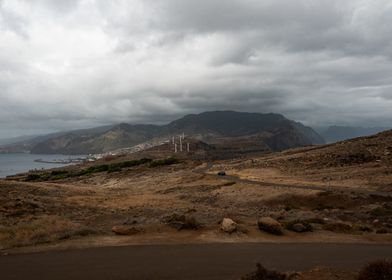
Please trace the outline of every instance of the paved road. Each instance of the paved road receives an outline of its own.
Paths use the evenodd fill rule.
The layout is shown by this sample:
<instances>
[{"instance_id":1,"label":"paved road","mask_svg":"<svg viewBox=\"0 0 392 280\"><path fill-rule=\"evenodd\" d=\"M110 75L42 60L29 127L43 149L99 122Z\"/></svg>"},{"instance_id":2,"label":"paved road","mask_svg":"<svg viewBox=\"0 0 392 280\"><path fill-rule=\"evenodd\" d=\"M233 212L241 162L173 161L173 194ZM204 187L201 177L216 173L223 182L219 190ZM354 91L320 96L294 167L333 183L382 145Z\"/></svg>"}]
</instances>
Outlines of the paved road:
<instances>
[{"instance_id":1,"label":"paved road","mask_svg":"<svg viewBox=\"0 0 392 280\"><path fill-rule=\"evenodd\" d=\"M84 279L104 280L153 279L237 279L254 269L256 262L260 262L267 267L280 270L303 270L319 265L341 268L359 268L370 261L381 259L392 259L392 245L306 244L249 244L158 245L96 248L75 250L0 256L0 278L5 280L20 279L42 280L46 279L55 280L70 279L75 280Z\"/></svg>"}]
</instances>

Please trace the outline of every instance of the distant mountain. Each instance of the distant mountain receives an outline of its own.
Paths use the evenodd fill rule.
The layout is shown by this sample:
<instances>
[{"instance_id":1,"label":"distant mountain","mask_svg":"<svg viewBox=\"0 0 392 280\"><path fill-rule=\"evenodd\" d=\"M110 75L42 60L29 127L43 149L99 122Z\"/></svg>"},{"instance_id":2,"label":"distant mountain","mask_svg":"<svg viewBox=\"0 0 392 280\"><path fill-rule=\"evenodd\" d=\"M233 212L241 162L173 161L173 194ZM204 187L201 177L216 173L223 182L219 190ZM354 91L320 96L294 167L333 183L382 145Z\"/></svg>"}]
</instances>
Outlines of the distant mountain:
<instances>
[{"instance_id":1,"label":"distant mountain","mask_svg":"<svg viewBox=\"0 0 392 280\"><path fill-rule=\"evenodd\" d=\"M33 135L25 135L27 136L23 136L8 138L4 138L0 139L0 146L8 145L11 144L15 144L24 142L29 141L37 137L37 135L31 136Z\"/></svg>"},{"instance_id":2,"label":"distant mountain","mask_svg":"<svg viewBox=\"0 0 392 280\"><path fill-rule=\"evenodd\" d=\"M108 126L103 126L85 129L73 130L74 131L59 132L36 136L25 136L17 137L9 139L4 139L7 141L0 141L0 153L26 153L31 152L34 147L39 144L51 139L55 139L66 135L71 134L78 136L83 136L90 135L92 136L104 132L112 128L114 125L106 125Z\"/></svg>"},{"instance_id":3,"label":"distant mountain","mask_svg":"<svg viewBox=\"0 0 392 280\"><path fill-rule=\"evenodd\" d=\"M256 149L276 151L294 147L324 143L324 139L312 129L278 114L247 113L230 111L215 111L196 114L187 115L166 125L133 125L125 123L102 128L81 130L58 134L34 140L31 149L31 153L39 153L84 154L108 152L116 149L129 147L156 139L168 139L173 136L184 133L189 137L214 145L229 145L236 142L235 146L248 151L250 146Z\"/></svg>"},{"instance_id":4,"label":"distant mountain","mask_svg":"<svg viewBox=\"0 0 392 280\"><path fill-rule=\"evenodd\" d=\"M196 114L188 115L167 125L167 130L171 133L179 132L183 131L187 134L194 135L199 135L202 141L215 143L221 136L226 138L231 137L234 141L236 137L252 136L258 134L271 149L275 151L295 147L316 144L323 144L324 140L314 130L299 123L288 119L281 115L271 113L267 114L238 112L230 111L215 111Z\"/></svg>"},{"instance_id":5,"label":"distant mountain","mask_svg":"<svg viewBox=\"0 0 392 280\"><path fill-rule=\"evenodd\" d=\"M64 134L58 137L48 139L37 144L31 149L31 153L44 154L52 154L56 153L61 154L92 154L106 152L121 148L134 146L153 138L158 135L160 128L159 126L149 125L140 125L120 124L113 126L107 130L98 132L89 130L84 133L77 133L73 132Z\"/></svg>"},{"instance_id":6,"label":"distant mountain","mask_svg":"<svg viewBox=\"0 0 392 280\"><path fill-rule=\"evenodd\" d=\"M327 143L333 143L345 140L359 137L364 136L369 136L386 130L391 129L386 127L361 127L339 126L331 126L329 127L316 129L320 135L324 138Z\"/></svg>"},{"instance_id":7,"label":"distant mountain","mask_svg":"<svg viewBox=\"0 0 392 280\"><path fill-rule=\"evenodd\" d=\"M271 131L279 127L284 124L291 123L290 121L280 114L275 114L271 113L267 114L238 112L230 111L214 111L212 112L206 112L199 114L193 114L187 115L180 119L173 121L167 126L170 131L182 130L186 133L193 133L197 132L202 133L212 133L220 135L229 136L233 137L253 134L267 131Z\"/></svg>"}]
</instances>

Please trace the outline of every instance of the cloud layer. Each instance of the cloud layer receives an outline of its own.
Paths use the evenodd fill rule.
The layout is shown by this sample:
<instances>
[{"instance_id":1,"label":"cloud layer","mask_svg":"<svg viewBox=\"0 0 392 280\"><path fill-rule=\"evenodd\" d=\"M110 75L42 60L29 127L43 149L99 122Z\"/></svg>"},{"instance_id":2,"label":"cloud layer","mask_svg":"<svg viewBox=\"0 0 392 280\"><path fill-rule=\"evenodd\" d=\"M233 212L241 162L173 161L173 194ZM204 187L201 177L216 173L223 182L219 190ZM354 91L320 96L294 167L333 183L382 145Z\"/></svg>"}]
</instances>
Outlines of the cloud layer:
<instances>
[{"instance_id":1,"label":"cloud layer","mask_svg":"<svg viewBox=\"0 0 392 280\"><path fill-rule=\"evenodd\" d=\"M159 0L115 0L111 1L89 0L0 0L0 137L37 132L85 127L118 122L165 122L183 114L222 109L261 112L276 112L311 125L345 124L378 126L389 125L392 119L392 38L390 34L392 2L383 0L262 0Z\"/></svg>"}]
</instances>

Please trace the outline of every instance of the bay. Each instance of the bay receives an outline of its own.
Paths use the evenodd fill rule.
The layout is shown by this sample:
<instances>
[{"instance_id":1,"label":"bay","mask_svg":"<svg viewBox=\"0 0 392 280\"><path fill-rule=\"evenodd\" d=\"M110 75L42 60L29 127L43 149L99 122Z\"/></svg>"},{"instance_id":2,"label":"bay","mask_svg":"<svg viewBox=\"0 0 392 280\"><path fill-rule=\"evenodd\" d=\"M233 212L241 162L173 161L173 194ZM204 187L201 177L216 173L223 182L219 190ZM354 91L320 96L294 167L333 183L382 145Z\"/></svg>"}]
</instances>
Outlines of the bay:
<instances>
[{"instance_id":1,"label":"bay","mask_svg":"<svg viewBox=\"0 0 392 280\"><path fill-rule=\"evenodd\" d=\"M36 154L18 153L13 154L0 154L0 178L4 178L7 176L25 172L36 169L47 169L66 166L70 164L51 163L37 162L35 160L39 159L45 161L65 160L78 158L82 156L55 155L44 155Z\"/></svg>"}]
</instances>

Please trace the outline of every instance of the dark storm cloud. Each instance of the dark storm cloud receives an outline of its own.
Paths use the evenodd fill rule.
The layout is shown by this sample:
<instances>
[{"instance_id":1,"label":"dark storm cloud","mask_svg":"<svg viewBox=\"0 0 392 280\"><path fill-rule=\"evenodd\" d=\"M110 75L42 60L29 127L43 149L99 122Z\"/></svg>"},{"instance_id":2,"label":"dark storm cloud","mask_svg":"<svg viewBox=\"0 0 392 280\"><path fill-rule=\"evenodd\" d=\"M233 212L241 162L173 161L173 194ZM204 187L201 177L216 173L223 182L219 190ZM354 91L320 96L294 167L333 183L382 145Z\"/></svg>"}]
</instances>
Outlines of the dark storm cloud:
<instances>
[{"instance_id":1,"label":"dark storm cloud","mask_svg":"<svg viewBox=\"0 0 392 280\"><path fill-rule=\"evenodd\" d=\"M276 112L308 124L389 125L392 118L392 39L390 33L392 5L389 1L373 0L324 1L320 0L160 0L117 0L113 1L85 0L52 1L48 0L0 0L0 137L30 131L59 130L119 122L147 122L162 123L184 114L208 110L229 109L260 112Z\"/></svg>"}]
</instances>

